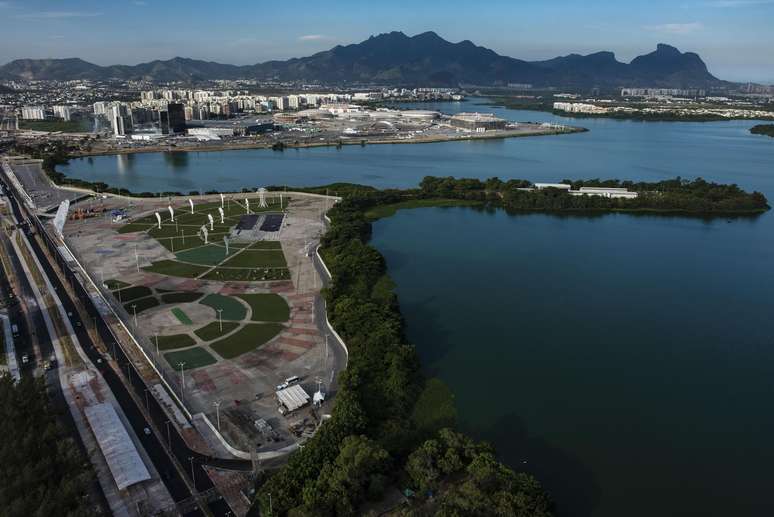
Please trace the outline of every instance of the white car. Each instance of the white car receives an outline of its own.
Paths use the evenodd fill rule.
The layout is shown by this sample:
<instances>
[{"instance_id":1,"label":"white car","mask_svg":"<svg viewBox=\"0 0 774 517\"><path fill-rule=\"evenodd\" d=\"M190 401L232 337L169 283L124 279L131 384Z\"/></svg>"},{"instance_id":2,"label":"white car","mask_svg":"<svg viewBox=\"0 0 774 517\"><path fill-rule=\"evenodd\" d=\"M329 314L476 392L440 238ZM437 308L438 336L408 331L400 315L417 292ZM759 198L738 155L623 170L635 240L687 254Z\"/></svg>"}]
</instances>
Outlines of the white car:
<instances>
[{"instance_id":1,"label":"white car","mask_svg":"<svg viewBox=\"0 0 774 517\"><path fill-rule=\"evenodd\" d=\"M151 434L151 430L147 427L145 427L144 430L145 435L149 435L148 436Z\"/></svg>"},{"instance_id":2,"label":"white car","mask_svg":"<svg viewBox=\"0 0 774 517\"><path fill-rule=\"evenodd\" d=\"M27 354L23 354L21 359L23 364L27 364L29 361L28 355Z\"/></svg>"}]
</instances>

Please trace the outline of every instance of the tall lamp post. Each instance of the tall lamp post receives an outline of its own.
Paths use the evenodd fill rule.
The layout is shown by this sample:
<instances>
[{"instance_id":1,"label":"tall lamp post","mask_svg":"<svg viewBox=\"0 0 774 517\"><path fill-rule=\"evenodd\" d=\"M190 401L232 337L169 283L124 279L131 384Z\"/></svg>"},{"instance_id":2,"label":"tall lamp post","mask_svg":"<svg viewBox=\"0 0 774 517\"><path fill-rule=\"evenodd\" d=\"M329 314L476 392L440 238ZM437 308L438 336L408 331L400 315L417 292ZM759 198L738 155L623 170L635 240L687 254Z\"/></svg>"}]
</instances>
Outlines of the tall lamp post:
<instances>
[{"instance_id":1,"label":"tall lamp post","mask_svg":"<svg viewBox=\"0 0 774 517\"><path fill-rule=\"evenodd\" d=\"M222 326L222 310L224 309L217 309L217 310L219 317L219 321L220 333L222 334L223 329Z\"/></svg>"},{"instance_id":2,"label":"tall lamp post","mask_svg":"<svg viewBox=\"0 0 774 517\"><path fill-rule=\"evenodd\" d=\"M213 402L213 406L214 405L216 409L216 414L217 426L219 433L220 431L220 425L219 412L219 408L221 404L221 401L217 401Z\"/></svg>"},{"instance_id":3,"label":"tall lamp post","mask_svg":"<svg viewBox=\"0 0 774 517\"><path fill-rule=\"evenodd\" d=\"M184 390L185 386L184 377L184 370L185 362L179 362L178 364L180 368L181 378L181 399L185 398L184 397Z\"/></svg>"},{"instance_id":4,"label":"tall lamp post","mask_svg":"<svg viewBox=\"0 0 774 517\"><path fill-rule=\"evenodd\" d=\"M133 314L134 319L134 323L135 329L137 326L137 317L136 308L136 304L132 304Z\"/></svg>"}]
</instances>

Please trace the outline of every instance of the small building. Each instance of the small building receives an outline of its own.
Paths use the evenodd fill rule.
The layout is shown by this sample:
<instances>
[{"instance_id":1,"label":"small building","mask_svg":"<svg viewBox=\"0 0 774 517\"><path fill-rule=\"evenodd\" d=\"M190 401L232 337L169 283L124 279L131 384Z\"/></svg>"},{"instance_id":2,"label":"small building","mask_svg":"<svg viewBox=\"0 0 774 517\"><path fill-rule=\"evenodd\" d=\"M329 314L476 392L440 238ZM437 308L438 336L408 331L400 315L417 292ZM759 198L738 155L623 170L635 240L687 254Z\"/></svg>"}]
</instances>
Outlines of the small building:
<instances>
[{"instance_id":1,"label":"small building","mask_svg":"<svg viewBox=\"0 0 774 517\"><path fill-rule=\"evenodd\" d=\"M562 183L535 183L534 186L539 190L548 188L552 188L566 190L570 190L571 185Z\"/></svg>"},{"instance_id":2,"label":"small building","mask_svg":"<svg viewBox=\"0 0 774 517\"><path fill-rule=\"evenodd\" d=\"M455 127L480 132L491 130L505 129L507 122L503 119L499 118L492 114L488 113L459 113L450 117L450 124Z\"/></svg>"},{"instance_id":3,"label":"small building","mask_svg":"<svg viewBox=\"0 0 774 517\"><path fill-rule=\"evenodd\" d=\"M276 395L279 406L279 411L282 415L293 412L303 407L309 403L310 397L300 385L296 384L276 392Z\"/></svg>"},{"instance_id":4,"label":"small building","mask_svg":"<svg viewBox=\"0 0 774 517\"><path fill-rule=\"evenodd\" d=\"M578 196L579 195L595 195L610 198L626 198L630 199L639 197L637 192L630 192L627 188L605 187L581 187L578 191L568 190L569 194Z\"/></svg>"}]
</instances>

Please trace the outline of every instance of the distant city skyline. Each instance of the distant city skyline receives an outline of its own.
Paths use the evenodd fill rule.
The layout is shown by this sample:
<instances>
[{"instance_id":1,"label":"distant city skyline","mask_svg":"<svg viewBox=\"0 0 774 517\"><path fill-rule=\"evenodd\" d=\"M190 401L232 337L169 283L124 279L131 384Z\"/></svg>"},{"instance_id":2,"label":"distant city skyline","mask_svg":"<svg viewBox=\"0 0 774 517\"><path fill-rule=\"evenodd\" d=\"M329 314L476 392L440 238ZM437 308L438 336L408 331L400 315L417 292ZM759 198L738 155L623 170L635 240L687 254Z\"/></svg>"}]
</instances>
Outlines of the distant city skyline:
<instances>
[{"instance_id":1,"label":"distant city skyline","mask_svg":"<svg viewBox=\"0 0 774 517\"><path fill-rule=\"evenodd\" d=\"M575 52L584 54L604 50L614 51L619 61L627 62L637 55L650 52L661 42L700 54L714 75L725 80L774 83L774 32L770 29L774 14L774 0L700 0L636 2L619 3L607 0L581 5L565 0L548 3L538 0L515 2L492 0L473 4L456 0L416 2L396 0L388 4L373 5L352 0L331 1L322 7L318 2L299 0L290 8L279 3L271 5L240 0L224 0L220 2L142 0L110 2L91 0L50 1L34 0L0 0L4 39L0 52L0 65L19 58L51 58L78 57L100 65L137 63L180 56L236 64L253 64L270 60L306 56L342 44L356 43L376 34L398 30L411 35L431 30L450 41L468 40L507 56L528 60L546 59Z\"/></svg>"}]
</instances>

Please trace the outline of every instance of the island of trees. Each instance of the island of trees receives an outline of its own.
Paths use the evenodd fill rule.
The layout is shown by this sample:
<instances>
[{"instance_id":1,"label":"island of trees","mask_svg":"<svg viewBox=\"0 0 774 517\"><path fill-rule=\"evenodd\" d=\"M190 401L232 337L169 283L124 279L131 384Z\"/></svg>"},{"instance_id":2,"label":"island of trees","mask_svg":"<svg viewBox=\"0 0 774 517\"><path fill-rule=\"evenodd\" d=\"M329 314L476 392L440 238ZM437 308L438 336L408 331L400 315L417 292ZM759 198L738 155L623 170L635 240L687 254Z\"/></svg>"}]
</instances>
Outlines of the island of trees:
<instances>
[{"instance_id":1,"label":"island of trees","mask_svg":"<svg viewBox=\"0 0 774 517\"><path fill-rule=\"evenodd\" d=\"M770 137L774 137L774 124L760 124L755 126L750 129L750 133L755 134L761 135L765 135Z\"/></svg>"}]
</instances>

